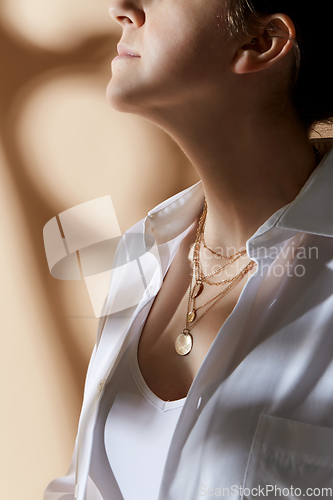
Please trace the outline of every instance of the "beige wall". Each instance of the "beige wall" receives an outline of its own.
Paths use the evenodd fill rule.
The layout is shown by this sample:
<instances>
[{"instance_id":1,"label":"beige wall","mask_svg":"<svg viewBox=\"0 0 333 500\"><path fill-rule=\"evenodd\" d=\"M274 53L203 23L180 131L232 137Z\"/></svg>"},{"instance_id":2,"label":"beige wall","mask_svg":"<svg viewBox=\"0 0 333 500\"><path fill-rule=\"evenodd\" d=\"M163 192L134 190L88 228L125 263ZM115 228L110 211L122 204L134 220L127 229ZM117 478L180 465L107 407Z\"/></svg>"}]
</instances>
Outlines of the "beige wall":
<instances>
[{"instance_id":1,"label":"beige wall","mask_svg":"<svg viewBox=\"0 0 333 500\"><path fill-rule=\"evenodd\" d=\"M105 101L105 90L110 74L110 60L120 33L107 17L108 0L0 0L0 38L1 68L0 91L0 148L1 294L1 352L0 357L2 410L0 414L1 469L1 496L7 500L39 500L49 480L65 473L70 460L80 408L85 372L94 341L96 324L84 283L59 281L50 276L44 253L42 230L45 223L59 213L80 203L110 194L123 232L159 202L196 181L196 177L180 150L163 132L142 119L113 111Z\"/></svg>"}]
</instances>

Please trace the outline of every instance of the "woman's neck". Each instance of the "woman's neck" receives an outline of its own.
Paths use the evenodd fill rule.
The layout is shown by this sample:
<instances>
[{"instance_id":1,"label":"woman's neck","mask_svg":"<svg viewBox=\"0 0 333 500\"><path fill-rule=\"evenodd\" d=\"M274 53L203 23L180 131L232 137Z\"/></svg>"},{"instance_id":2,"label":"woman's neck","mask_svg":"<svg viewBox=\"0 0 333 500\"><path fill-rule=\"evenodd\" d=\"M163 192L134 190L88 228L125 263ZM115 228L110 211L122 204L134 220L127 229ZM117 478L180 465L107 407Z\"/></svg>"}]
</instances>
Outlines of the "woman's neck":
<instances>
[{"instance_id":1,"label":"woman's neck","mask_svg":"<svg viewBox=\"0 0 333 500\"><path fill-rule=\"evenodd\" d=\"M242 118L237 120L229 112L230 120L221 119L221 113L206 114L202 109L200 113L195 112L192 119L188 116L176 113L169 121L167 129L176 140L194 166L202 180L208 207L205 235L207 243L212 247L220 247L228 254L230 248L238 250L273 213L294 199L316 166L317 158L305 132L300 125L291 119L272 120L269 124L263 117L254 118L251 114L237 113L233 115Z\"/></svg>"}]
</instances>

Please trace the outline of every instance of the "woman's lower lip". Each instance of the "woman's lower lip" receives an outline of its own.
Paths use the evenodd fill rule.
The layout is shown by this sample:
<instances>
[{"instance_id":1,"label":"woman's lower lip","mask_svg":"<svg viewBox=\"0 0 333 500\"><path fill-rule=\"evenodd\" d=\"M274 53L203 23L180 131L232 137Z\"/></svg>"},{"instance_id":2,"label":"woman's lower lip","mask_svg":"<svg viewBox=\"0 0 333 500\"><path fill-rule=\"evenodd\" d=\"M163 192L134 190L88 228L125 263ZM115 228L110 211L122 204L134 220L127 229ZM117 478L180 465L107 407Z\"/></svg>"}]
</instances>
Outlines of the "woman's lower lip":
<instances>
[{"instance_id":1,"label":"woman's lower lip","mask_svg":"<svg viewBox=\"0 0 333 500\"><path fill-rule=\"evenodd\" d=\"M139 56L138 56L127 54L121 54L123 55L119 55L114 58L113 61L115 60L124 59L136 59L141 57Z\"/></svg>"}]
</instances>

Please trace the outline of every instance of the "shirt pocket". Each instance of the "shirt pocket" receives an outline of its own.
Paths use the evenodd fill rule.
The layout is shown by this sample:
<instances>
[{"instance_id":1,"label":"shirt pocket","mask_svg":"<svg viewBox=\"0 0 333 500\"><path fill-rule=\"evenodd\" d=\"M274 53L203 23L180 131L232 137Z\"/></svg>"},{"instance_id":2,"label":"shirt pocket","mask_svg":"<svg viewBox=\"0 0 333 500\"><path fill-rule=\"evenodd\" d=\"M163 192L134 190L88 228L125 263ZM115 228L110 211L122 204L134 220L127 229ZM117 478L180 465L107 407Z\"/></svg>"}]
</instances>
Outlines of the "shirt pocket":
<instances>
[{"instance_id":1,"label":"shirt pocket","mask_svg":"<svg viewBox=\"0 0 333 500\"><path fill-rule=\"evenodd\" d=\"M261 414L252 446L244 481L242 499L254 499L261 496L268 498L292 498L301 497L306 498L315 497L319 498L332 497L333 491L333 428L317 426L269 415Z\"/></svg>"}]
</instances>

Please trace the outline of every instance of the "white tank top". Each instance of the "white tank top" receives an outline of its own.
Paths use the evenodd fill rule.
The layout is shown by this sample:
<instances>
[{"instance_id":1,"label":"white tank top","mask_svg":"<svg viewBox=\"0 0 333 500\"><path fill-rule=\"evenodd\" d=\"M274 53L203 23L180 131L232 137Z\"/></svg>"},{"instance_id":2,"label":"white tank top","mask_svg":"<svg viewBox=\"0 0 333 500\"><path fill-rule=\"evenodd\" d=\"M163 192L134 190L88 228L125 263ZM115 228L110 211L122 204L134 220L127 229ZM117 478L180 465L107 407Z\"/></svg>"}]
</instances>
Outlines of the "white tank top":
<instances>
[{"instance_id":1,"label":"white tank top","mask_svg":"<svg viewBox=\"0 0 333 500\"><path fill-rule=\"evenodd\" d=\"M157 500L163 472L172 437L186 398L174 401L163 401L153 393L147 385L139 369L137 354L139 340L143 326L121 360L111 380L107 393L108 401L114 401L109 412L105 414L104 441L106 455L110 466L117 481L124 500Z\"/></svg>"}]
</instances>

